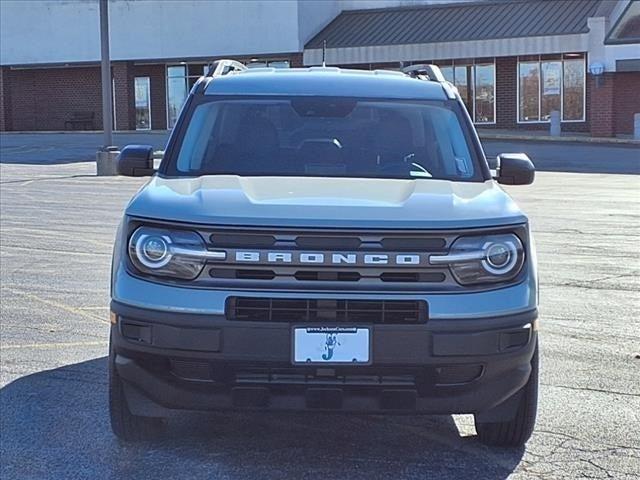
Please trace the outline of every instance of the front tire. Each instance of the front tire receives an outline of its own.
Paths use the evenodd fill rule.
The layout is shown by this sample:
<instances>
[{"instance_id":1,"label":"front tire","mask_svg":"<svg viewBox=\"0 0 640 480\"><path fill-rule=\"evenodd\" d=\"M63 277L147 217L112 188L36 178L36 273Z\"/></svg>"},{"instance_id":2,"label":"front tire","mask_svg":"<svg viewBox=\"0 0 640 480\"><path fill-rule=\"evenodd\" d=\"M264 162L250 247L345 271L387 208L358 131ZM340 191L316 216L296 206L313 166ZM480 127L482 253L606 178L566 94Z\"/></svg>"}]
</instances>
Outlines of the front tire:
<instances>
[{"instance_id":1,"label":"front tire","mask_svg":"<svg viewBox=\"0 0 640 480\"><path fill-rule=\"evenodd\" d=\"M535 350L531 362L531 372L530 377L526 385L521 389L522 394L517 407L515 416L511 419L506 421L491 423L484 423L477 420L477 414L475 417L475 425L477 434L480 441L485 444L493 446L510 447L522 447L529 439L533 431L535 424L537 412L538 389L539 375L539 360L538 345L536 344Z\"/></svg>"},{"instance_id":2,"label":"front tire","mask_svg":"<svg viewBox=\"0 0 640 480\"><path fill-rule=\"evenodd\" d=\"M123 441L136 441L147 440L155 437L161 433L163 425L163 419L154 417L148 417L133 415L130 410L125 395L123 381L117 372L115 364L115 354L113 348L110 346L109 363L109 399L110 421L112 430L119 439Z\"/></svg>"}]
</instances>

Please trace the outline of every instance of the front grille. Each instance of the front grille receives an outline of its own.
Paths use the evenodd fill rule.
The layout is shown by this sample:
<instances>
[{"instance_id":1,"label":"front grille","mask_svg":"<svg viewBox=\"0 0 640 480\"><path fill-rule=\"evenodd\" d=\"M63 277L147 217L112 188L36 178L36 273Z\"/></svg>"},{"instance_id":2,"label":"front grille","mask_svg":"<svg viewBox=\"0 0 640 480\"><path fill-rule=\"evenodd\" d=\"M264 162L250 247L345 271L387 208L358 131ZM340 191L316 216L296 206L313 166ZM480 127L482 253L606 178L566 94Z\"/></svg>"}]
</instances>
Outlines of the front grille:
<instances>
[{"instance_id":1,"label":"front grille","mask_svg":"<svg viewBox=\"0 0 640 480\"><path fill-rule=\"evenodd\" d=\"M384 387L407 387L416 388L416 375L399 373L392 375L345 373L338 375L318 375L317 371L305 371L301 369L283 369L249 369L237 371L235 377L236 384L291 385L326 385Z\"/></svg>"},{"instance_id":2,"label":"front grille","mask_svg":"<svg viewBox=\"0 0 640 480\"><path fill-rule=\"evenodd\" d=\"M209 269L209 277L216 280L225 279L256 280L275 280L292 282L293 286L298 282L349 282L354 284L369 285L381 282L388 284L438 284L447 281L447 273L443 271L432 271L426 272L422 270L410 271L396 269L387 271L381 268L373 269L364 268L360 271L346 269L334 270L327 268L319 268L315 270L278 266L274 267L258 267L250 269L224 266Z\"/></svg>"},{"instance_id":3,"label":"front grille","mask_svg":"<svg viewBox=\"0 0 640 480\"><path fill-rule=\"evenodd\" d=\"M383 282L398 283L415 283L419 282L424 283L440 283L445 281L446 275L441 272L385 272L380 275L380 280Z\"/></svg>"},{"instance_id":4,"label":"front grille","mask_svg":"<svg viewBox=\"0 0 640 480\"><path fill-rule=\"evenodd\" d=\"M391 293L396 294L467 291L472 287L459 285L448 266L430 264L429 256L446 254L459 236L513 232L526 239L526 227L507 226L468 230L394 230L303 228L212 226L176 224L174 228L182 228L196 231L206 243L207 249L225 252L224 259L208 260L200 275L196 279L188 281L166 280L171 283L180 283L195 287L242 291L280 291L316 292ZM481 286L473 287L476 291L497 287L493 284L485 287ZM167 225L148 224L162 228ZM520 275L514 282L522 280Z\"/></svg>"},{"instance_id":5,"label":"front grille","mask_svg":"<svg viewBox=\"0 0 640 480\"><path fill-rule=\"evenodd\" d=\"M319 368L315 367L275 365L274 366L243 364L234 365L218 362L211 362L204 360L171 359L169 363L171 373L182 380L230 385L258 385L274 387L283 386L332 386L347 387L417 388L422 394L434 392L435 387L449 388L467 385L481 377L484 370L481 364L468 364L425 367L397 367L369 366Z\"/></svg>"},{"instance_id":6,"label":"front grille","mask_svg":"<svg viewBox=\"0 0 640 480\"><path fill-rule=\"evenodd\" d=\"M349 271L296 271L295 276L296 280L305 281L328 281L351 282L358 282L362 277L359 272Z\"/></svg>"},{"instance_id":7,"label":"front grille","mask_svg":"<svg viewBox=\"0 0 640 480\"><path fill-rule=\"evenodd\" d=\"M246 321L285 322L293 323L300 322L338 322L361 323L390 324L413 324L426 322L428 314L426 302L417 300L366 300L328 299L294 299L243 297L230 297L227 302L226 315L229 320Z\"/></svg>"},{"instance_id":8,"label":"front grille","mask_svg":"<svg viewBox=\"0 0 640 480\"><path fill-rule=\"evenodd\" d=\"M209 249L226 251L226 260L217 262L210 261L196 282L203 286L238 289L331 290L342 290L370 292L378 290L403 292L416 291L444 291L459 288L447 267L431 265L427 262L428 254L445 253L458 234L454 232L378 231L315 229L290 229L217 227L209 229L203 228L198 230ZM322 255L323 261L315 262L303 262L296 256L302 253L309 255ZM363 259L367 256L387 256L389 260L386 264L368 262ZM269 261L268 254L290 255L293 260L286 261ZM409 258L419 256L420 261L414 264L398 263L397 258ZM243 255L253 254L257 256L257 260L237 259ZM350 262L346 260L349 255L358 260ZM338 255L341 260L333 261L333 255Z\"/></svg>"}]
</instances>

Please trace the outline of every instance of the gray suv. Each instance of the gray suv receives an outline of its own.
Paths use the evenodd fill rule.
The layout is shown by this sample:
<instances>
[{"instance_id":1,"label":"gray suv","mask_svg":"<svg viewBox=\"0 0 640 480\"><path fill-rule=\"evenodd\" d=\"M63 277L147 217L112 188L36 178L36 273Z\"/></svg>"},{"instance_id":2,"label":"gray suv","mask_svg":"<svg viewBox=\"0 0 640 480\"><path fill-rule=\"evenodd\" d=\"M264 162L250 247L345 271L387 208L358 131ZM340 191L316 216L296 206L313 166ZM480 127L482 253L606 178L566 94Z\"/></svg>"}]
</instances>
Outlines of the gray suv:
<instances>
[{"instance_id":1,"label":"gray suv","mask_svg":"<svg viewBox=\"0 0 640 480\"><path fill-rule=\"evenodd\" d=\"M436 66L413 66L405 72L344 70L324 67L301 69L246 69L234 61L220 61L193 87L170 138L158 171L154 171L152 147L136 145L125 147L118 158L118 173L131 176L154 175L128 204L115 241L111 284L110 405L112 429L119 438L130 441L156 433L171 409L210 410L233 409L377 413L473 414L479 439L489 445L520 446L531 436L536 416L538 380L537 295L536 257L528 220L498 184L530 184L535 170L525 154L500 154L496 170L491 172L471 121L455 88L446 82Z\"/></svg>"}]
</instances>

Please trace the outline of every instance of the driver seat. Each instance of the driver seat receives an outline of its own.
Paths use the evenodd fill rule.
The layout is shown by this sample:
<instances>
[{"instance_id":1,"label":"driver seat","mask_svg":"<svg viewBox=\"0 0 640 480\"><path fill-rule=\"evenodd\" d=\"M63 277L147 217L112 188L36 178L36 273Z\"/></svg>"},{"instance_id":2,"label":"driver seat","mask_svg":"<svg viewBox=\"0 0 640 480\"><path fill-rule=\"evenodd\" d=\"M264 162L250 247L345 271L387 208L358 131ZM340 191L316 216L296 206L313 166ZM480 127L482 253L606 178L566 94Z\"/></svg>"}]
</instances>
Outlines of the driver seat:
<instances>
[{"instance_id":1,"label":"driver seat","mask_svg":"<svg viewBox=\"0 0 640 480\"><path fill-rule=\"evenodd\" d=\"M378 123L371 131L370 141L374 151L379 156L382 161L382 165L401 162L404 157L413 151L413 140L411 124L407 118L394 111L382 111Z\"/></svg>"}]
</instances>

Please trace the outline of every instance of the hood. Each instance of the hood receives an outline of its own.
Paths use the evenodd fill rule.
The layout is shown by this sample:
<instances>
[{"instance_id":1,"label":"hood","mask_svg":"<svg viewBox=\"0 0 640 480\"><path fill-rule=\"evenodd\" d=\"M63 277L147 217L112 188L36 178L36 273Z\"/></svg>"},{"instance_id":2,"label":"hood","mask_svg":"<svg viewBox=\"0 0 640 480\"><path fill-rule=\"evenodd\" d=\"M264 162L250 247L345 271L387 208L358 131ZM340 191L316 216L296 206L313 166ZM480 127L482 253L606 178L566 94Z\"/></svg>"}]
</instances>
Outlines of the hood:
<instances>
[{"instance_id":1,"label":"hood","mask_svg":"<svg viewBox=\"0 0 640 480\"><path fill-rule=\"evenodd\" d=\"M447 229L507 225L526 222L526 218L513 201L494 181L478 182L458 182L428 179L381 179L306 177L242 177L227 175L217 175L192 178L169 178L153 177L130 202L126 213L132 216L199 224L290 227L394 228Z\"/></svg>"}]
</instances>

